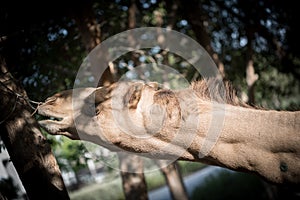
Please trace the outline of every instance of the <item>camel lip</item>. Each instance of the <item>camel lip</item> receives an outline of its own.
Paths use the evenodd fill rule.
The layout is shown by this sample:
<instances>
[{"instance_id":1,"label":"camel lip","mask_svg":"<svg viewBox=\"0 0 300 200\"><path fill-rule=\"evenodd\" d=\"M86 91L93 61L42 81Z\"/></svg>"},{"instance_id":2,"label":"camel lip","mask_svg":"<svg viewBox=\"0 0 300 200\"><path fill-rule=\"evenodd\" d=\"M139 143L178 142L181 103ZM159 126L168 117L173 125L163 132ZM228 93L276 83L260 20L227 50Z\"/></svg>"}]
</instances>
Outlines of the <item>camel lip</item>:
<instances>
[{"instance_id":1,"label":"camel lip","mask_svg":"<svg viewBox=\"0 0 300 200\"><path fill-rule=\"evenodd\" d=\"M61 121L64 119L60 117L46 116L41 116L41 119L38 121Z\"/></svg>"},{"instance_id":2,"label":"camel lip","mask_svg":"<svg viewBox=\"0 0 300 200\"><path fill-rule=\"evenodd\" d=\"M41 118L37 121L61 121L65 118L60 115L61 114L50 112L49 110L48 112L45 110L39 108L38 111L38 113L40 117L38 118Z\"/></svg>"}]
</instances>

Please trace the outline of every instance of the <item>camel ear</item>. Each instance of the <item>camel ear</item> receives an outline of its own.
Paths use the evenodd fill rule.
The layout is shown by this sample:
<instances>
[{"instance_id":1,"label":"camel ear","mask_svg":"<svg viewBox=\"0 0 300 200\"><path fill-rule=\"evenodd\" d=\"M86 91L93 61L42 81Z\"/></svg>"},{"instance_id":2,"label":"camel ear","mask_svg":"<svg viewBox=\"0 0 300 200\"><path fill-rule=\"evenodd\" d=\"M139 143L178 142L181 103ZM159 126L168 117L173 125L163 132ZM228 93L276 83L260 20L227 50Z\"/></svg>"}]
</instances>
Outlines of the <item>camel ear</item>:
<instances>
[{"instance_id":1,"label":"camel ear","mask_svg":"<svg viewBox=\"0 0 300 200\"><path fill-rule=\"evenodd\" d=\"M135 83L130 87L128 91L124 97L123 101L125 106L126 106L130 109L136 109L138 104L141 97L141 95L144 84L140 83Z\"/></svg>"},{"instance_id":2,"label":"camel ear","mask_svg":"<svg viewBox=\"0 0 300 200\"><path fill-rule=\"evenodd\" d=\"M156 82L148 82L147 85L155 89L156 90L160 89L159 88L159 84Z\"/></svg>"},{"instance_id":3,"label":"camel ear","mask_svg":"<svg viewBox=\"0 0 300 200\"><path fill-rule=\"evenodd\" d=\"M106 87L100 87L96 88L94 92L95 104L98 104L104 101L108 98L107 96L108 92Z\"/></svg>"},{"instance_id":4,"label":"camel ear","mask_svg":"<svg viewBox=\"0 0 300 200\"><path fill-rule=\"evenodd\" d=\"M85 102L91 104L95 104L95 105L100 103L104 101L109 97L107 97L108 95L108 91L106 87L97 87L99 88L95 88L93 92L85 99Z\"/></svg>"}]
</instances>

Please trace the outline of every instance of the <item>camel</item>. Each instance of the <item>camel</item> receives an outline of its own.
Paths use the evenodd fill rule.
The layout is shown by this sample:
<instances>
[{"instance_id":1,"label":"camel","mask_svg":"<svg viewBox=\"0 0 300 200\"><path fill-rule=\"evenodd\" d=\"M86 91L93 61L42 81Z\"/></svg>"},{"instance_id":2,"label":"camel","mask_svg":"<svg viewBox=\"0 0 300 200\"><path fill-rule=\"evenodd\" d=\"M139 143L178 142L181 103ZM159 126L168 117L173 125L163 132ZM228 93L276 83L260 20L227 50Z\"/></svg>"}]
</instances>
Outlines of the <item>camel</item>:
<instances>
[{"instance_id":1,"label":"camel","mask_svg":"<svg viewBox=\"0 0 300 200\"><path fill-rule=\"evenodd\" d=\"M199 162L219 166L233 170L256 174L269 182L277 184L300 184L300 111L282 111L270 110L247 105L238 98L235 91L229 83L212 78L193 82L189 88L177 90L159 88L159 84L130 81L126 82L118 82L110 86L95 88L91 87L74 89L60 92L48 98L38 108L38 113L48 118L38 121L40 125L52 135L63 135L75 140L83 140L95 143L113 151L125 151L155 159L180 160Z\"/></svg>"}]
</instances>

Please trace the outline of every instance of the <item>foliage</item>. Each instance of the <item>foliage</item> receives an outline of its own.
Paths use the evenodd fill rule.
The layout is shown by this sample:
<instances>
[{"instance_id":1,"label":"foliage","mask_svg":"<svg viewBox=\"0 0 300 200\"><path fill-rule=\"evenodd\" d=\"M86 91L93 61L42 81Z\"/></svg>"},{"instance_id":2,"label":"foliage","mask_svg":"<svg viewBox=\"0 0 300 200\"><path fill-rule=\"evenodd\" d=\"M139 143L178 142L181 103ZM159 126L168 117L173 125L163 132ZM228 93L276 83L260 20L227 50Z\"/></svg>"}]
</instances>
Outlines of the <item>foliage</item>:
<instances>
[{"instance_id":1,"label":"foliage","mask_svg":"<svg viewBox=\"0 0 300 200\"><path fill-rule=\"evenodd\" d=\"M207 25L207 32L211 39L211 45L225 64L227 76L241 92L247 93L247 87L245 81L246 52L249 34L254 34L255 71L261 76L257 83L256 94L258 104L272 108L293 110L299 108L299 87L293 87L299 85L300 69L298 41L296 36L297 30L297 21L299 13L293 3L284 4L278 0L272 3L258 0L240 1L191 1L203 16ZM81 1L69 5L57 7L54 2L49 4L49 11L33 9L25 3L17 10L11 3L3 3L1 23L5 25L0 34L6 40L1 40L1 52L5 55L8 62L15 69L11 69L24 85L30 98L40 101L58 91L73 87L76 72L86 54L77 27L75 14L89 4ZM173 29L197 39L192 23L188 19L187 14L196 14L185 12L184 8L188 6L188 2L175 1L179 6L174 17L170 16L172 5L169 1L143 1L135 1L138 9L136 16L137 27L146 26L159 26L166 27L174 20ZM129 2L121 0L110 2L98 0L100 1L89 1L92 5L96 17L101 27L101 40L127 29ZM190 81L196 72L190 68L178 67L183 62L174 61L174 56L170 55L167 62L186 77ZM33 18L27 15L30 11L40 16ZM24 17L17 20L13 17L16 13ZM270 79L275 80L280 80L275 87ZM279 97L270 96L275 90ZM125 73L120 67L119 72ZM273 76L268 78L270 72ZM277 90L279 86L284 89ZM160 16L162 23L158 21ZM162 51L156 55L162 55ZM288 100L281 103L283 99Z\"/></svg>"},{"instance_id":2,"label":"foliage","mask_svg":"<svg viewBox=\"0 0 300 200\"><path fill-rule=\"evenodd\" d=\"M59 146L56 150L55 154L57 157L58 163L62 170L70 171L71 170L75 172L76 172L81 169L86 167L87 165L86 163L88 158L86 155L87 151L84 145L81 141L73 141L69 139L64 137L60 137L58 141L59 141Z\"/></svg>"},{"instance_id":3,"label":"foliage","mask_svg":"<svg viewBox=\"0 0 300 200\"><path fill-rule=\"evenodd\" d=\"M183 176L189 175L190 174L207 166L208 165L206 165L202 163L195 162L183 161L178 161L179 167L179 169Z\"/></svg>"},{"instance_id":4,"label":"foliage","mask_svg":"<svg viewBox=\"0 0 300 200\"><path fill-rule=\"evenodd\" d=\"M166 184L165 179L161 171L157 170L156 170L152 172L149 172L145 173L145 177L148 191L150 191L157 188L165 185Z\"/></svg>"}]
</instances>

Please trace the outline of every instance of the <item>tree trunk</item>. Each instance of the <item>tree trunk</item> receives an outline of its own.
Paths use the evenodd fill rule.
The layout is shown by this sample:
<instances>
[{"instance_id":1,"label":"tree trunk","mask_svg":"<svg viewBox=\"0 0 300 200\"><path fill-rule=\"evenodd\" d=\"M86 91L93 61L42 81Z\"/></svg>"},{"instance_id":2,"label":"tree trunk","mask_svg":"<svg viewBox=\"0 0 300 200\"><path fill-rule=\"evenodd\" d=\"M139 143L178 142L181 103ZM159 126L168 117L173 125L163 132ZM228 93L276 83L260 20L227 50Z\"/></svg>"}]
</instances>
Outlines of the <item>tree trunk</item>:
<instances>
[{"instance_id":1,"label":"tree trunk","mask_svg":"<svg viewBox=\"0 0 300 200\"><path fill-rule=\"evenodd\" d=\"M220 74L224 79L225 76L225 70L223 62L221 60L218 55L213 49L211 45L211 40L207 32L208 20L205 19L209 18L203 13L198 1L195 1L191 0L189 1L185 1L183 6L181 7L184 9L184 13L194 32L198 42L199 42L212 58L219 70Z\"/></svg>"},{"instance_id":2,"label":"tree trunk","mask_svg":"<svg viewBox=\"0 0 300 200\"><path fill-rule=\"evenodd\" d=\"M254 36L253 30L249 29L247 31L247 36L248 42L247 46L246 71L246 80L248 88L248 98L247 103L251 105L255 105L255 91L254 86L255 88L255 83L258 79L258 75L255 72L253 60L253 51L252 44Z\"/></svg>"},{"instance_id":3,"label":"tree trunk","mask_svg":"<svg viewBox=\"0 0 300 200\"><path fill-rule=\"evenodd\" d=\"M147 200L148 198L147 187L143 171L143 159L140 157L136 155L119 152L118 155L120 163L120 172L122 179L122 183L124 193L127 200L137 200L135 199L143 200Z\"/></svg>"},{"instance_id":4,"label":"tree trunk","mask_svg":"<svg viewBox=\"0 0 300 200\"><path fill-rule=\"evenodd\" d=\"M141 157L134 155L130 155L126 153L118 153L119 160L120 164L120 173L122 180L122 184L124 193L126 200L132 200L139 199L144 200L148 199L148 194L146 182L143 171L144 171L143 167L143 160ZM136 16L137 8L135 0L131 0L130 6L128 10L128 25L129 29L135 28L136 24ZM132 37L132 35L129 35L128 39L131 43L132 47L135 43L135 38ZM137 64L138 62L137 55L133 53L131 59Z\"/></svg>"},{"instance_id":5,"label":"tree trunk","mask_svg":"<svg viewBox=\"0 0 300 200\"><path fill-rule=\"evenodd\" d=\"M122 180L123 184L123 188L126 199L148 199L147 192L147 188L143 172L143 162L140 157L132 156L128 156L124 154L119 155L120 168L121 172L120 173ZM87 4L87 5L84 9L80 9L75 18L81 35L82 42L85 48L88 53L94 49L101 41L101 30L99 25L95 17L94 12L91 4ZM115 82L116 76L109 67L106 69L100 69L92 68L93 74L104 72L97 86L109 85ZM129 10L129 27L134 28L136 23L135 18L136 9L136 5L134 0L132 0L132 4ZM134 171L135 173L128 172L127 169L132 169L129 171Z\"/></svg>"},{"instance_id":6,"label":"tree trunk","mask_svg":"<svg viewBox=\"0 0 300 200\"><path fill-rule=\"evenodd\" d=\"M170 190L171 195L173 200L188 200L188 195L185 187L183 181L183 179L179 170L179 166L178 166L177 162L167 165L167 162L169 161L163 160L157 160L156 163L160 166L164 176L167 184Z\"/></svg>"},{"instance_id":7,"label":"tree trunk","mask_svg":"<svg viewBox=\"0 0 300 200\"><path fill-rule=\"evenodd\" d=\"M163 174L167 184L170 190L171 195L174 200L187 200L188 196L184 185L182 176L178 168L177 161L172 162L174 163L167 164L167 160L157 160L156 163L160 168ZM179 6L179 2L178 0L172 1L168 0L167 2L166 0L167 14L167 20L168 18L167 25L168 23L167 28L171 30L174 26L176 22L177 11ZM170 66L169 59L168 61L167 55L167 51L165 51L161 53L164 58L163 61L163 65ZM166 77L169 74L165 73L163 75L163 85L168 88L169 88L169 83ZM162 35L158 38L163 38L164 36ZM157 26L161 26L161 24L157 24Z\"/></svg>"},{"instance_id":8,"label":"tree trunk","mask_svg":"<svg viewBox=\"0 0 300 200\"><path fill-rule=\"evenodd\" d=\"M166 0L167 17L167 24L166 28L172 30L176 24L176 20L178 19L177 14L179 13L177 13L179 6L179 0Z\"/></svg>"},{"instance_id":9,"label":"tree trunk","mask_svg":"<svg viewBox=\"0 0 300 200\"><path fill-rule=\"evenodd\" d=\"M86 49L87 53L90 53L96 46L100 44L101 40L101 30L100 25L97 21L92 4L90 1L84 5L83 9L81 6L75 13L77 14L74 17L76 21L81 37L82 43ZM99 82L98 85L109 85L114 82L114 74L113 74L108 66L106 69L99 69L95 67L92 68L92 74L101 73L103 73Z\"/></svg>"},{"instance_id":10,"label":"tree trunk","mask_svg":"<svg viewBox=\"0 0 300 200\"><path fill-rule=\"evenodd\" d=\"M26 93L20 86L8 71L5 62L3 58L0 58L1 71L0 72L0 91L1 95L0 102L1 117L0 128L1 137L9 153L11 159L26 190L28 196L31 200L35 200L47 199L51 200L56 199L69 199L60 171L55 158L51 150L50 145L42 134L38 124L33 116L27 101L25 99L27 98Z\"/></svg>"}]
</instances>

